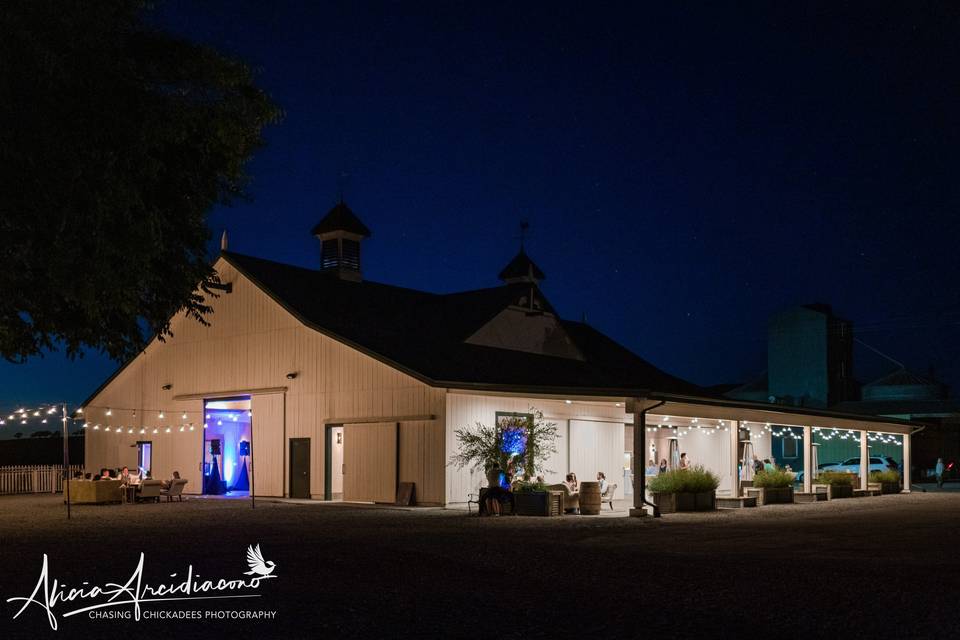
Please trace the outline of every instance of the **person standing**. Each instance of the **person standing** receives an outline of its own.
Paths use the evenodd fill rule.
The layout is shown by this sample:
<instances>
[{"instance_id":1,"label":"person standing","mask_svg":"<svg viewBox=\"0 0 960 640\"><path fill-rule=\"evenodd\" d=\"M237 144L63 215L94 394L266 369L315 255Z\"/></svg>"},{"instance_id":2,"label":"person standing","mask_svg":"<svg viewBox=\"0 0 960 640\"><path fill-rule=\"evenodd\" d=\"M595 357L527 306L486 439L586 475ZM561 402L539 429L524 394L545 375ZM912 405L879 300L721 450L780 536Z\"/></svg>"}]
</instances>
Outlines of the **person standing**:
<instances>
[{"instance_id":1,"label":"person standing","mask_svg":"<svg viewBox=\"0 0 960 640\"><path fill-rule=\"evenodd\" d=\"M679 464L679 470L688 470L690 467L690 462L688 458L686 453L681 453Z\"/></svg>"},{"instance_id":2,"label":"person standing","mask_svg":"<svg viewBox=\"0 0 960 640\"><path fill-rule=\"evenodd\" d=\"M942 488L944 483L944 473L945 469L944 464L942 458L938 458L935 468L936 479L938 488Z\"/></svg>"},{"instance_id":3,"label":"person standing","mask_svg":"<svg viewBox=\"0 0 960 640\"><path fill-rule=\"evenodd\" d=\"M662 474L667 472L668 468L667 460L663 457L660 462L659 469L659 473Z\"/></svg>"}]
</instances>

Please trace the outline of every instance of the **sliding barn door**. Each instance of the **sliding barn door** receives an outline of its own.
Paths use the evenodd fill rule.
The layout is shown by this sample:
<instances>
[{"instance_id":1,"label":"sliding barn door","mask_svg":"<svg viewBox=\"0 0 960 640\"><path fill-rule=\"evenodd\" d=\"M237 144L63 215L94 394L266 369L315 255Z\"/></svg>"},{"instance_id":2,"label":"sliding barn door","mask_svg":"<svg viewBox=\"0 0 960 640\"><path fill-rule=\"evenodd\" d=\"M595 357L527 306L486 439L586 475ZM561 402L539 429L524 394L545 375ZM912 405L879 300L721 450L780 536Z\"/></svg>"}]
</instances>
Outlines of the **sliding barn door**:
<instances>
[{"instance_id":1,"label":"sliding barn door","mask_svg":"<svg viewBox=\"0 0 960 640\"><path fill-rule=\"evenodd\" d=\"M343 430L343 499L347 501L393 503L396 498L397 458L397 430L396 423L375 423L371 424L345 424Z\"/></svg>"}]
</instances>

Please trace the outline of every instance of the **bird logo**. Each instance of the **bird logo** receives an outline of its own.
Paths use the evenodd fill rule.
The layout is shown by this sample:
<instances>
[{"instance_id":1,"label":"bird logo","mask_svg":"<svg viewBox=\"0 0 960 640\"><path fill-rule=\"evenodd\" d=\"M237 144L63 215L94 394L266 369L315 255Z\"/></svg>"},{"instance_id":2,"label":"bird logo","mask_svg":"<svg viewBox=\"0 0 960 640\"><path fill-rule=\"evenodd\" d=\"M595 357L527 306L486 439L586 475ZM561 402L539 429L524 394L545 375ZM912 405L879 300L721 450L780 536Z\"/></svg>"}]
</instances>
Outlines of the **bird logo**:
<instances>
[{"instance_id":1,"label":"bird logo","mask_svg":"<svg viewBox=\"0 0 960 640\"><path fill-rule=\"evenodd\" d=\"M256 575L260 577L270 577L276 566L273 561L265 561L258 543L255 548L253 545L248 546L246 556L250 571L245 572L244 575Z\"/></svg>"}]
</instances>

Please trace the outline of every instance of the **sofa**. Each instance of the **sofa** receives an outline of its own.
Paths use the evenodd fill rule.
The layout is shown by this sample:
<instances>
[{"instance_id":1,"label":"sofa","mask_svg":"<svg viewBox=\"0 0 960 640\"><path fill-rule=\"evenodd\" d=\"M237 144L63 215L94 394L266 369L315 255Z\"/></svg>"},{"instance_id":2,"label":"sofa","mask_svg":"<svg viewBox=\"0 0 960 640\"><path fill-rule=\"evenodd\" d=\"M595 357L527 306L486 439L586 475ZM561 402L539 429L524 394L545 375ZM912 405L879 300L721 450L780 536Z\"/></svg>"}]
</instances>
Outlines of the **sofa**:
<instances>
[{"instance_id":1,"label":"sofa","mask_svg":"<svg viewBox=\"0 0 960 640\"><path fill-rule=\"evenodd\" d=\"M98 480L70 479L69 483L70 497L71 504L100 504L121 501L120 480L110 479Z\"/></svg>"},{"instance_id":2,"label":"sofa","mask_svg":"<svg viewBox=\"0 0 960 640\"><path fill-rule=\"evenodd\" d=\"M571 493L567 486L561 483L559 484L550 485L546 488L551 491L560 491L563 495L563 507L564 511L575 510L579 510L579 493Z\"/></svg>"}]
</instances>

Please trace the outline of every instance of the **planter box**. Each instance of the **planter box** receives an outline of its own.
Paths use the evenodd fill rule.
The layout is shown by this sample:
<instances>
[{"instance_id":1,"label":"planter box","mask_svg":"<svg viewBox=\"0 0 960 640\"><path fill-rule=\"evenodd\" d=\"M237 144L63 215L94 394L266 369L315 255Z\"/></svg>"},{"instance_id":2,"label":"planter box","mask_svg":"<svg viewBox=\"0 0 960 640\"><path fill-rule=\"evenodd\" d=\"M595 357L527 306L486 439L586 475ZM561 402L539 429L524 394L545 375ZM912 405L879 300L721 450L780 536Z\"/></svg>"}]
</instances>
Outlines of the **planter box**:
<instances>
[{"instance_id":1,"label":"planter box","mask_svg":"<svg viewBox=\"0 0 960 640\"><path fill-rule=\"evenodd\" d=\"M764 488L752 487L746 490L746 495L752 496L756 496L760 505L777 504L792 504L794 501L794 491L793 487L772 488Z\"/></svg>"},{"instance_id":2,"label":"planter box","mask_svg":"<svg viewBox=\"0 0 960 640\"><path fill-rule=\"evenodd\" d=\"M881 494L897 494L901 492L901 488L900 483L896 482L882 482L884 483L879 483L880 485Z\"/></svg>"},{"instance_id":3,"label":"planter box","mask_svg":"<svg viewBox=\"0 0 960 640\"><path fill-rule=\"evenodd\" d=\"M562 512L562 494L558 492L546 491L548 492L519 492L514 494L514 514L520 516L559 516Z\"/></svg>"},{"instance_id":4,"label":"planter box","mask_svg":"<svg viewBox=\"0 0 960 640\"><path fill-rule=\"evenodd\" d=\"M687 511L708 511L716 509L716 496L714 491L702 493L652 493L654 503L662 513L671 513Z\"/></svg>"},{"instance_id":5,"label":"planter box","mask_svg":"<svg viewBox=\"0 0 960 640\"><path fill-rule=\"evenodd\" d=\"M828 485L828 499L833 500L833 499L852 498L854 495L853 490L854 490L852 485Z\"/></svg>"}]
</instances>

